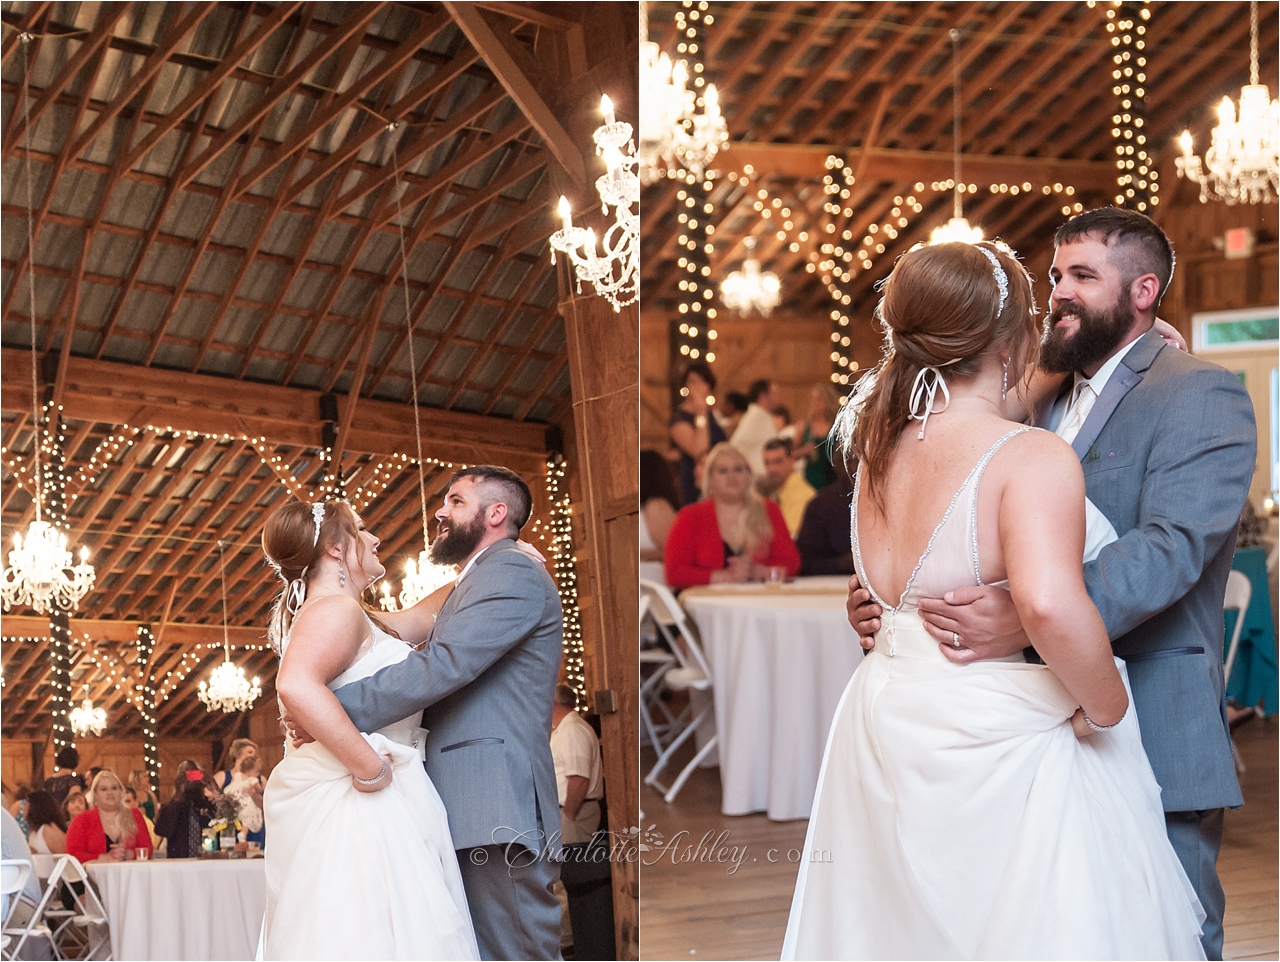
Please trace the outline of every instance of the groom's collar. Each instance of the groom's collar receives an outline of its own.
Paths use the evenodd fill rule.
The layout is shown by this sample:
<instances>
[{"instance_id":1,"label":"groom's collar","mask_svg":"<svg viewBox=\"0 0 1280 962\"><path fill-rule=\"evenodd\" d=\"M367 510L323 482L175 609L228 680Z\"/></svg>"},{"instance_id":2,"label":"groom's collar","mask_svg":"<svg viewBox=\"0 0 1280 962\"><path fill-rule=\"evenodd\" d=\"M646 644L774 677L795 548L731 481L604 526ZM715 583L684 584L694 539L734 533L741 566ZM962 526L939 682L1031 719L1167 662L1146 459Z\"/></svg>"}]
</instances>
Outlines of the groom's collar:
<instances>
[{"instance_id":1,"label":"groom's collar","mask_svg":"<svg viewBox=\"0 0 1280 962\"><path fill-rule=\"evenodd\" d=\"M515 540L508 538L504 538L490 545L479 552L469 560L460 573L457 581L461 582L466 575L480 563L483 559L499 550L505 546L514 546Z\"/></svg>"},{"instance_id":2,"label":"groom's collar","mask_svg":"<svg viewBox=\"0 0 1280 962\"><path fill-rule=\"evenodd\" d=\"M1123 360L1123 364L1136 373L1143 373L1149 368L1161 350L1166 347L1166 343L1153 327L1138 338L1127 352Z\"/></svg>"}]
</instances>

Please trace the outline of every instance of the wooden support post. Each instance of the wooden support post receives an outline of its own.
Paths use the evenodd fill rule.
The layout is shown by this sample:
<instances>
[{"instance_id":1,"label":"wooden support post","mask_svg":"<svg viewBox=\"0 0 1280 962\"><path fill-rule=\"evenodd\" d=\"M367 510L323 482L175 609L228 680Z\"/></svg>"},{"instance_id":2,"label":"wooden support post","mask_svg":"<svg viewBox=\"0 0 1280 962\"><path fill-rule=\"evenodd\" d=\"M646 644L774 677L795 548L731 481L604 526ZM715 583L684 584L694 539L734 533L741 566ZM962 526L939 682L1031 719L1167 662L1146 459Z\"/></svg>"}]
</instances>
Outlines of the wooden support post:
<instances>
[{"instance_id":1,"label":"wooden support post","mask_svg":"<svg viewBox=\"0 0 1280 962\"><path fill-rule=\"evenodd\" d=\"M588 662L587 688L592 692L592 706L600 709L604 768L611 831L616 841L638 823L638 629L637 610L639 501L637 459L638 443L638 308L633 304L616 314L604 298L585 292L560 301L566 329L578 454L576 466L586 500L578 514L581 543L587 547L593 604L583 613L584 633L593 641L594 655ZM617 959L636 958L638 915L636 865L629 860L613 861L613 889ZM567 288L564 271L560 272L562 292Z\"/></svg>"}]
</instances>

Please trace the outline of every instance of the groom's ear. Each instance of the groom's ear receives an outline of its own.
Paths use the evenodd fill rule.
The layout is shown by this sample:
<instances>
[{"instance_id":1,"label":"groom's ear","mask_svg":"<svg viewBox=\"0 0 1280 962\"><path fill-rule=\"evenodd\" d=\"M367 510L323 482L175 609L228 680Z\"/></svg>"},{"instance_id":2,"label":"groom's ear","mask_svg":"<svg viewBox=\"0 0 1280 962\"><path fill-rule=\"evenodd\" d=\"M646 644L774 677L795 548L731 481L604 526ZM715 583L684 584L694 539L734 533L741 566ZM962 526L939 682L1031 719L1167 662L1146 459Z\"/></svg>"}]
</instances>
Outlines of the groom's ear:
<instances>
[{"instance_id":1,"label":"groom's ear","mask_svg":"<svg viewBox=\"0 0 1280 962\"><path fill-rule=\"evenodd\" d=\"M502 502L495 502L486 509L486 521L489 527L497 528L506 526L508 515L507 505Z\"/></svg>"},{"instance_id":2,"label":"groom's ear","mask_svg":"<svg viewBox=\"0 0 1280 962\"><path fill-rule=\"evenodd\" d=\"M1160 283L1158 277L1153 273L1148 273L1140 276L1130 283L1130 293L1131 303L1134 309L1145 312L1154 310L1159 303L1160 295Z\"/></svg>"}]
</instances>

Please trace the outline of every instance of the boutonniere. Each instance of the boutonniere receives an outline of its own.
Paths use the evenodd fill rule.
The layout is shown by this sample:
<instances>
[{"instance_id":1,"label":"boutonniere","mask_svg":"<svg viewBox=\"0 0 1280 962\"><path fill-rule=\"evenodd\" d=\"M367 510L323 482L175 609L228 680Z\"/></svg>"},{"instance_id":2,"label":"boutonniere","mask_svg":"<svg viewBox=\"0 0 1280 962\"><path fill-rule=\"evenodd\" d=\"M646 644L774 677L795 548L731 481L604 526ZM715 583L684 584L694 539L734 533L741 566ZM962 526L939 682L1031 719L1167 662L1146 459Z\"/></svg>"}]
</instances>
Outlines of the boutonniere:
<instances>
[{"instance_id":1,"label":"boutonniere","mask_svg":"<svg viewBox=\"0 0 1280 962\"><path fill-rule=\"evenodd\" d=\"M1090 448L1085 457L1083 463L1088 464L1092 463L1100 459L1100 454L1095 443L1095 445Z\"/></svg>"}]
</instances>

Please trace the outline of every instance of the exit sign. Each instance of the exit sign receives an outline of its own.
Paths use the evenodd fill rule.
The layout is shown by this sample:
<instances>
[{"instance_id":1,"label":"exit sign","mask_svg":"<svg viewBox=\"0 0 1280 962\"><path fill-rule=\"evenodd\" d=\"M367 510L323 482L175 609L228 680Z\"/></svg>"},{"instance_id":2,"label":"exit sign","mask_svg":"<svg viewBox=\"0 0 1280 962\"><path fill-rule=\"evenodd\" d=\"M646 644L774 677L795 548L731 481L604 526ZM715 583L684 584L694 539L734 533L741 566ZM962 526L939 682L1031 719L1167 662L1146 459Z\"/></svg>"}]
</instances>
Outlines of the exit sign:
<instances>
[{"instance_id":1,"label":"exit sign","mask_svg":"<svg viewBox=\"0 0 1280 962\"><path fill-rule=\"evenodd\" d=\"M1224 242L1224 255L1226 259L1243 259L1253 256L1255 244L1255 234L1250 228L1243 227L1228 230L1225 235Z\"/></svg>"}]
</instances>

